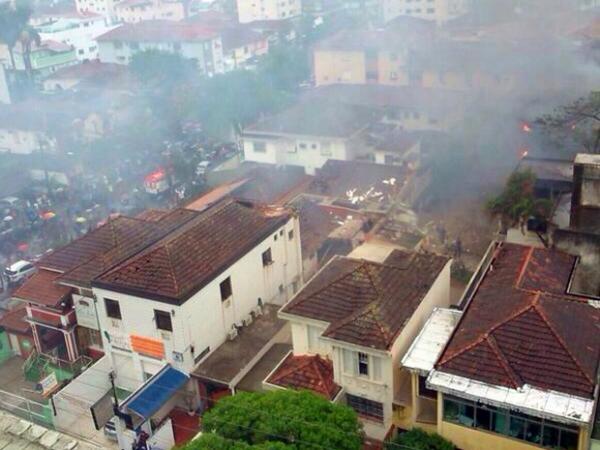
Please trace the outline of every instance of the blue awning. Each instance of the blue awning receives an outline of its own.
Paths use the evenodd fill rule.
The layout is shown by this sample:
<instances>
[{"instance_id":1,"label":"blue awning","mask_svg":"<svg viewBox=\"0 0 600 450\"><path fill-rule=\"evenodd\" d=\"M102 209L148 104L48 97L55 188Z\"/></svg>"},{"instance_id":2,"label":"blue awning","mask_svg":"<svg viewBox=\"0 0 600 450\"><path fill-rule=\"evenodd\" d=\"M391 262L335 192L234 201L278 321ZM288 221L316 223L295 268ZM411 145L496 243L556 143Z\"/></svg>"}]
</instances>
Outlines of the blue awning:
<instances>
[{"instance_id":1,"label":"blue awning","mask_svg":"<svg viewBox=\"0 0 600 450\"><path fill-rule=\"evenodd\" d=\"M146 420L148 419L166 403L189 380L189 375L169 365L168 364L148 380L122 403L120 407L121 411L125 413L125 408Z\"/></svg>"}]
</instances>

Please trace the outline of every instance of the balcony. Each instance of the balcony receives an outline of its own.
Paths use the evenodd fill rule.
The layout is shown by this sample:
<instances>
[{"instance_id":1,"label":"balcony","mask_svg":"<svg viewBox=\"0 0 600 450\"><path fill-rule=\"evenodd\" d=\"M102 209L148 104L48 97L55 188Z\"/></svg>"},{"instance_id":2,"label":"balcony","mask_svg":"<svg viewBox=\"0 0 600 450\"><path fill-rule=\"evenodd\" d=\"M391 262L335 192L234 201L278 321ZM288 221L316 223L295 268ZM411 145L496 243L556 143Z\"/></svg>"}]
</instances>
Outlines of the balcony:
<instances>
[{"instance_id":1,"label":"balcony","mask_svg":"<svg viewBox=\"0 0 600 450\"><path fill-rule=\"evenodd\" d=\"M417 422L427 424L437 424L437 400L424 397L418 397L418 410L416 420Z\"/></svg>"}]
</instances>

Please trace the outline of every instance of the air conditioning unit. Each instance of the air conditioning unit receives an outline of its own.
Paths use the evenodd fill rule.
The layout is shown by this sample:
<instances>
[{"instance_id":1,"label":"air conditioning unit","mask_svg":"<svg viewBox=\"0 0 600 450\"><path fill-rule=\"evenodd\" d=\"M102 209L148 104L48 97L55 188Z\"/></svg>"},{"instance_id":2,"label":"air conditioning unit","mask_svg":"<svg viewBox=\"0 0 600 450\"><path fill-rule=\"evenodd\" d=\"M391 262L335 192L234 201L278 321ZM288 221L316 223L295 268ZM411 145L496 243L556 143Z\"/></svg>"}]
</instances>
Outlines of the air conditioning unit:
<instances>
[{"instance_id":1,"label":"air conditioning unit","mask_svg":"<svg viewBox=\"0 0 600 450\"><path fill-rule=\"evenodd\" d=\"M238 335L237 327L236 329L235 326L233 326L228 333L228 338L230 341L235 339Z\"/></svg>"}]
</instances>

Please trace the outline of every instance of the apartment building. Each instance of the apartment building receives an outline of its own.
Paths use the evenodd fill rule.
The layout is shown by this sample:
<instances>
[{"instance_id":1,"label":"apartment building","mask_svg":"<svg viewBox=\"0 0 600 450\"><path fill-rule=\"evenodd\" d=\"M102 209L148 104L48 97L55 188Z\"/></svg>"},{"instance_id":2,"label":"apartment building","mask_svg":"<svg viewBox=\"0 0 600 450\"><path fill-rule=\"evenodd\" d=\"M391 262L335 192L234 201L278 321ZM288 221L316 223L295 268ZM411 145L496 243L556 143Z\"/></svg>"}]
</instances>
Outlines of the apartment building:
<instances>
[{"instance_id":1,"label":"apartment building","mask_svg":"<svg viewBox=\"0 0 600 450\"><path fill-rule=\"evenodd\" d=\"M125 0L115 5L114 10L115 15L118 21L122 23L136 23L151 20L166 20L179 21L186 18L185 6L183 2L170 0Z\"/></svg>"},{"instance_id":2,"label":"apartment building","mask_svg":"<svg viewBox=\"0 0 600 450\"><path fill-rule=\"evenodd\" d=\"M508 449L532 450L544 447L568 450L589 449L598 392L597 374L600 350L600 343L597 332L600 321L598 298L571 292L572 280L578 271L579 257L556 250L509 243L493 243L473 278L461 303L462 311L435 311L401 362L401 371L410 371L417 382L413 382L412 400L404 405L405 410L416 409L415 415L426 413L429 429L452 441L457 447L467 450L486 448L492 450Z\"/></svg>"},{"instance_id":3,"label":"apartment building","mask_svg":"<svg viewBox=\"0 0 600 450\"><path fill-rule=\"evenodd\" d=\"M61 16L47 20L41 20L39 25L35 26L43 40L60 42L74 48L76 52L77 59L81 61L98 59L98 45L96 41L97 37L111 30L114 26L108 25L108 18L95 13L87 12L83 13L65 14Z\"/></svg>"},{"instance_id":4,"label":"apartment building","mask_svg":"<svg viewBox=\"0 0 600 450\"><path fill-rule=\"evenodd\" d=\"M223 51L221 37L217 32L210 28L191 22L178 22L163 20L142 21L134 24L125 24L99 37L99 58L101 62L123 64L129 64L133 55L139 52L147 50L158 50L178 54L187 59L192 59L196 63L200 73L210 75L224 72Z\"/></svg>"},{"instance_id":5,"label":"apartment building","mask_svg":"<svg viewBox=\"0 0 600 450\"><path fill-rule=\"evenodd\" d=\"M434 307L449 305L450 263L448 258L432 254L410 253L394 249L382 263L345 257L335 257L313 277L309 283L286 305L280 310L280 317L289 321L292 329L293 349L274 369L264 381L265 388L284 388L310 389L332 401L345 403L356 411L363 422L365 431L372 438L383 439L393 426L394 404L399 393L400 381L398 367L401 359Z\"/></svg>"},{"instance_id":6,"label":"apartment building","mask_svg":"<svg viewBox=\"0 0 600 450\"><path fill-rule=\"evenodd\" d=\"M362 133L368 126L380 117L377 113L367 108L357 107L340 108L335 104L316 102L302 102L281 113L261 120L243 131L242 137L245 160L268 164L300 166L304 168L307 174L312 175L330 159L343 160L352 160L366 151L364 145Z\"/></svg>"},{"instance_id":7,"label":"apartment building","mask_svg":"<svg viewBox=\"0 0 600 450\"><path fill-rule=\"evenodd\" d=\"M466 14L469 10L469 0L382 0L381 8L383 21L386 23L400 16L407 16L436 22L438 25Z\"/></svg>"},{"instance_id":8,"label":"apartment building","mask_svg":"<svg viewBox=\"0 0 600 450\"><path fill-rule=\"evenodd\" d=\"M197 365L237 332L238 327L269 304L283 304L302 284L302 268L298 219L290 209L267 207L226 199L199 213L187 223L137 254L95 278L92 282L93 294L97 300L99 325L103 333L103 346L115 371L118 385L131 391L158 372L166 363L188 374Z\"/></svg>"},{"instance_id":9,"label":"apartment building","mask_svg":"<svg viewBox=\"0 0 600 450\"><path fill-rule=\"evenodd\" d=\"M238 19L239 23L245 23L257 21L264 21L283 20L295 17L300 16L302 12L302 0L237 0L237 5Z\"/></svg>"},{"instance_id":10,"label":"apartment building","mask_svg":"<svg viewBox=\"0 0 600 450\"><path fill-rule=\"evenodd\" d=\"M90 13L95 13L103 16L110 20L111 22L115 20L114 6L119 2L117 0L75 0L75 5L78 12L83 14Z\"/></svg>"}]
</instances>

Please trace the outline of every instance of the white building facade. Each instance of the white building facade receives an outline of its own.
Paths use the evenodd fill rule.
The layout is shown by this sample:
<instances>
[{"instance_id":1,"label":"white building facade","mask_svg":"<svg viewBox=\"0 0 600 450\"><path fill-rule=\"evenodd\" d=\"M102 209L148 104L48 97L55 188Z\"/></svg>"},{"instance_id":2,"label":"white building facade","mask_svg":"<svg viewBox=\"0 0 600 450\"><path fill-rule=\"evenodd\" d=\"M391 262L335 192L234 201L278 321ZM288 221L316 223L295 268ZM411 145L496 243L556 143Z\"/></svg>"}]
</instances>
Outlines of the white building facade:
<instances>
[{"instance_id":1,"label":"white building facade","mask_svg":"<svg viewBox=\"0 0 600 450\"><path fill-rule=\"evenodd\" d=\"M439 24L443 23L467 13L469 2L468 0L382 0L382 7L383 21L388 22L399 16L407 16L434 21Z\"/></svg>"},{"instance_id":2,"label":"white building facade","mask_svg":"<svg viewBox=\"0 0 600 450\"><path fill-rule=\"evenodd\" d=\"M257 21L274 20L283 20L299 16L302 12L302 0L237 0L238 19L240 23L245 23Z\"/></svg>"}]
</instances>

